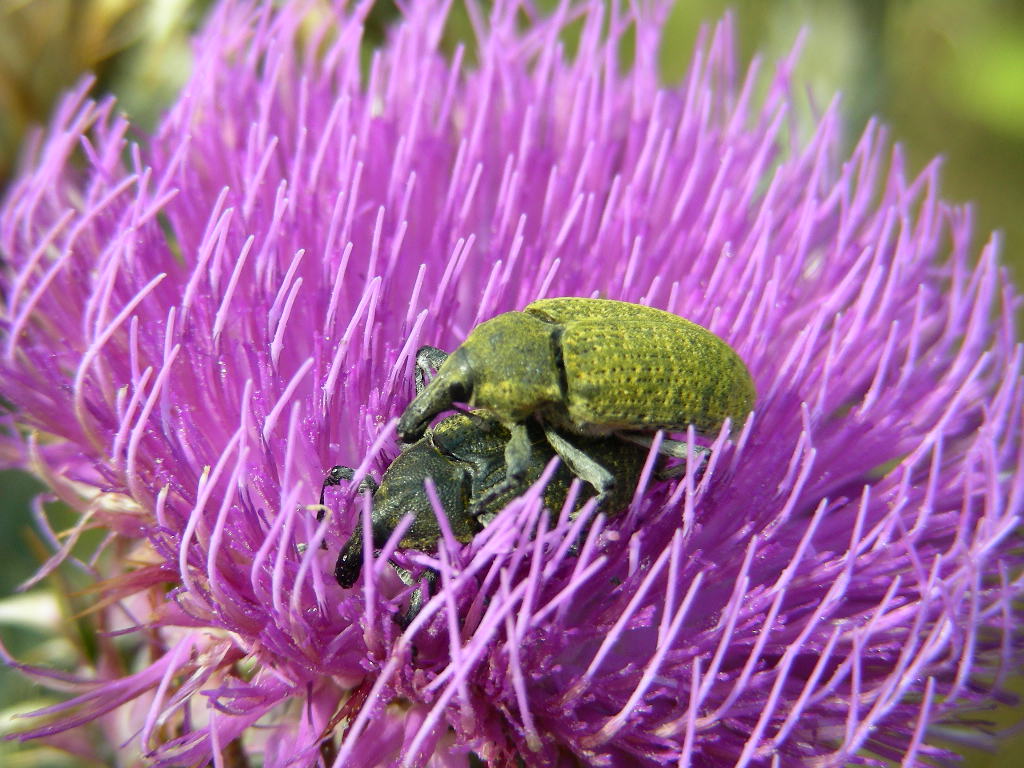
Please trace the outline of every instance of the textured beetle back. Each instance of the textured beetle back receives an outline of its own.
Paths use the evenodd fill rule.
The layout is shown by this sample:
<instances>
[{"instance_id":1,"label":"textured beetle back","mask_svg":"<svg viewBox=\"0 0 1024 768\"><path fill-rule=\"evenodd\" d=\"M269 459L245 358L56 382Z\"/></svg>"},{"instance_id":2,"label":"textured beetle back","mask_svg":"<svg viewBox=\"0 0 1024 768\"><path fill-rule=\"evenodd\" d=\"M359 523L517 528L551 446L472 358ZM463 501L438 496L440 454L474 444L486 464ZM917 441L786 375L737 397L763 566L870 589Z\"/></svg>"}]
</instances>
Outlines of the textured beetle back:
<instances>
[{"instance_id":1,"label":"textured beetle back","mask_svg":"<svg viewBox=\"0 0 1024 768\"><path fill-rule=\"evenodd\" d=\"M526 306L523 311L552 323L565 324L580 320L617 320L632 319L646 322L651 325L667 323L681 323L703 329L695 324L678 316L662 310L618 300L575 297L559 297L537 300Z\"/></svg>"},{"instance_id":2,"label":"textured beetle back","mask_svg":"<svg viewBox=\"0 0 1024 768\"><path fill-rule=\"evenodd\" d=\"M698 325L664 311L618 301L561 297L534 302L524 311L565 327L560 340L567 387L564 410L547 414L566 429L596 435L618 430L683 430L691 423L699 433L715 432L728 417L735 428L742 424L755 402L755 389L748 370L734 350L717 336Z\"/></svg>"}]
</instances>

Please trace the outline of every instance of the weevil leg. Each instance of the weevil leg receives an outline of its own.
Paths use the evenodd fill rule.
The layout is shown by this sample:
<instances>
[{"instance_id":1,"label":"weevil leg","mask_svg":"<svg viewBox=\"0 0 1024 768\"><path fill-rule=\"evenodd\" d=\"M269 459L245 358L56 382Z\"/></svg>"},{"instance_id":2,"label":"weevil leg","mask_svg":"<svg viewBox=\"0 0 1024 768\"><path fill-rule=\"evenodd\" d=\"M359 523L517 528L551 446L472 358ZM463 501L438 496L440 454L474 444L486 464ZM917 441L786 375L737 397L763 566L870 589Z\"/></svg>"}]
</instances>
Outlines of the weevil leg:
<instances>
[{"instance_id":1,"label":"weevil leg","mask_svg":"<svg viewBox=\"0 0 1024 768\"><path fill-rule=\"evenodd\" d=\"M532 452L531 441L526 423L516 423L511 428L511 436L505 448L506 474L509 482L520 482L525 475L529 466Z\"/></svg>"},{"instance_id":2,"label":"weevil leg","mask_svg":"<svg viewBox=\"0 0 1024 768\"><path fill-rule=\"evenodd\" d=\"M595 488L598 494L598 504L602 504L616 484L616 479L609 471L546 424L544 430L549 443L573 473Z\"/></svg>"},{"instance_id":3,"label":"weevil leg","mask_svg":"<svg viewBox=\"0 0 1024 768\"><path fill-rule=\"evenodd\" d=\"M328 473L323 482L319 499L319 508L317 512L317 521L322 522L327 510L325 503L325 492L327 487L339 485L343 480L350 481L354 476L354 468L336 464ZM377 485L373 478L368 475L363 478L358 487L358 492L369 490L372 496L377 490ZM325 540L321 544L321 549L327 549L327 544Z\"/></svg>"},{"instance_id":4,"label":"weevil leg","mask_svg":"<svg viewBox=\"0 0 1024 768\"><path fill-rule=\"evenodd\" d=\"M319 502L321 508L318 512L317 519L321 521L326 511L324 504L326 487L339 485L343 481L351 481L354 476L354 469L343 465L335 465L328 473L323 482ZM375 480L370 476L366 474L360 483L357 490L361 492L369 490L372 496L376 491L378 486Z\"/></svg>"},{"instance_id":5,"label":"weevil leg","mask_svg":"<svg viewBox=\"0 0 1024 768\"><path fill-rule=\"evenodd\" d=\"M664 437L659 448L659 454L686 460L690 447L688 443ZM631 432L616 432L616 436L624 440L650 449L654 441L653 436ZM702 458L707 457L711 450L703 446L693 445L692 449L695 456Z\"/></svg>"},{"instance_id":6,"label":"weevil leg","mask_svg":"<svg viewBox=\"0 0 1024 768\"><path fill-rule=\"evenodd\" d=\"M511 436L505 447L504 456L506 467L505 478L482 495L473 499L469 507L470 516L485 526L497 513L481 513L480 510L490 509L496 500L506 496L510 499L509 493L520 487L529 468L532 451L532 443L527 426L523 424L513 424L510 430ZM475 467L475 473L480 476L489 475L489 467L493 461L493 456L485 462L478 462Z\"/></svg>"},{"instance_id":7,"label":"weevil leg","mask_svg":"<svg viewBox=\"0 0 1024 768\"><path fill-rule=\"evenodd\" d=\"M684 441L663 440L661 454L682 459L682 463L671 466L659 466L655 472L655 477L660 481L673 479L685 475L688 464L689 449L692 448L695 462L694 476L698 481L702 477L710 456L710 449L697 445L689 446ZM669 450L664 450L667 442Z\"/></svg>"},{"instance_id":8,"label":"weevil leg","mask_svg":"<svg viewBox=\"0 0 1024 768\"><path fill-rule=\"evenodd\" d=\"M425 345L417 350L415 359L416 365L414 374L415 382L415 391L418 396L426 386L426 376L431 371L436 371L447 358L449 354L436 347Z\"/></svg>"},{"instance_id":9,"label":"weevil leg","mask_svg":"<svg viewBox=\"0 0 1024 768\"><path fill-rule=\"evenodd\" d=\"M688 443L666 438L662 442L659 451L661 454L684 460L688 458L691 447ZM696 445L692 445L692 451L694 456L700 463L704 463L710 455L710 449L703 446ZM649 447L654 439L647 440L646 446Z\"/></svg>"},{"instance_id":10,"label":"weevil leg","mask_svg":"<svg viewBox=\"0 0 1024 768\"><path fill-rule=\"evenodd\" d=\"M354 469L343 465L336 465L329 470L323 482L319 499L320 510L318 511L317 520L321 522L326 512L325 503L325 493L327 487L339 485L344 480L351 480L354 476Z\"/></svg>"},{"instance_id":11,"label":"weevil leg","mask_svg":"<svg viewBox=\"0 0 1024 768\"><path fill-rule=\"evenodd\" d=\"M421 585L413 591L408 608L405 612L395 615L395 620L404 630L409 626L422 609L428 596L434 593L439 576L438 572L431 570L426 570L420 580L427 581L425 585ZM409 586L416 586L417 582L413 578L411 572L392 563L393 567L401 580Z\"/></svg>"},{"instance_id":12,"label":"weevil leg","mask_svg":"<svg viewBox=\"0 0 1024 768\"><path fill-rule=\"evenodd\" d=\"M680 459L686 462L691 448L697 461L696 473L699 477L711 451L707 447L696 445L690 446L687 442L664 438L659 448L659 454ZM654 436L625 432L615 433L620 439L648 448L653 444ZM671 479L680 476L685 473L686 463L675 465L676 466L659 468L655 474L659 480Z\"/></svg>"}]
</instances>

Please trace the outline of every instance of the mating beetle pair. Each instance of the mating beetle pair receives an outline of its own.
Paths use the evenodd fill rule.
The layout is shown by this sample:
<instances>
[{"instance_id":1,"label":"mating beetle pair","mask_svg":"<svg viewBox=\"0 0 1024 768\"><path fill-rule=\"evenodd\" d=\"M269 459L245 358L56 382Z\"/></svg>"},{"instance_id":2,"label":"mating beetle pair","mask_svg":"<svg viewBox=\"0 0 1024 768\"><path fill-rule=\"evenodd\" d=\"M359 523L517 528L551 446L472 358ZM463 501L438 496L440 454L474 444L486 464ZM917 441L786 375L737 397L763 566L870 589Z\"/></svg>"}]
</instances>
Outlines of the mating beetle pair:
<instances>
[{"instance_id":1,"label":"mating beetle pair","mask_svg":"<svg viewBox=\"0 0 1024 768\"><path fill-rule=\"evenodd\" d=\"M406 447L386 470L378 487L368 483L373 495L371 526L374 550L380 550L405 516L412 513L412 523L398 543L398 548L434 551L441 534L435 514L423 483L430 477L455 539L465 544L497 515L520 490L536 483L554 454L538 424L527 426L532 455L519 487L507 487L504 454L511 433L486 411L450 415L425 433L421 439ZM609 516L627 507L644 464L648 450L637 445L602 438L582 438L581 449L614 471L621 481L600 503L602 511ZM359 524L337 558L335 576L341 587L350 588L357 581L363 562L363 528ZM564 464L559 466L544 488L544 506L556 514L565 504L574 477ZM352 479L352 469L334 466L325 482L325 486ZM577 511L595 492L584 484L574 505Z\"/></svg>"},{"instance_id":2,"label":"mating beetle pair","mask_svg":"<svg viewBox=\"0 0 1024 768\"><path fill-rule=\"evenodd\" d=\"M389 468L375 494L372 514L374 547L379 549L406 513L413 512L415 520L400 545L432 551L440 534L422 480L431 476L457 539L466 541L541 472L554 451L568 469L595 490L602 510L610 514L626 506L639 474L653 431L682 431L692 424L699 434L713 433L728 419L734 427L741 425L755 402L754 384L744 363L729 345L702 327L667 312L624 302L600 299L560 298L535 301L520 312L507 312L477 326L450 356L431 346L417 352L417 395L399 419L398 433L408 446ZM335 574L342 586L352 586L362 564L362 531L357 529L340 554ZM565 501L570 475L564 473L551 481L545 500L555 510ZM431 419L459 401L481 411L445 419L432 430L426 430ZM333 468L324 487L351 476L345 467ZM684 456L685 445L665 440L662 452ZM425 385L425 370L436 367L437 375Z\"/></svg>"}]
</instances>

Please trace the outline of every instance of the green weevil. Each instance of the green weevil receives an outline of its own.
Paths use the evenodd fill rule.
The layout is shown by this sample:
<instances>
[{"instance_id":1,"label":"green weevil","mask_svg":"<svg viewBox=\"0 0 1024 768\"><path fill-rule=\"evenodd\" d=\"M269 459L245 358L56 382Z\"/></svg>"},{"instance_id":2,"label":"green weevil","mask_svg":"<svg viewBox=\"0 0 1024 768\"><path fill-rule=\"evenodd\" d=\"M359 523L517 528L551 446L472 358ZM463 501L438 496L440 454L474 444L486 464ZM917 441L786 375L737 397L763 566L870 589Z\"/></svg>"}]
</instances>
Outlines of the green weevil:
<instances>
[{"instance_id":1,"label":"green weevil","mask_svg":"<svg viewBox=\"0 0 1024 768\"><path fill-rule=\"evenodd\" d=\"M532 423L526 429L532 451L519 488L503 487L506 474L504 451L511 434L502 423L485 412L457 413L444 419L399 454L386 470L378 487L371 479L363 485L373 493L371 524L374 550L380 550L403 518L412 513L412 523L398 543L398 548L435 552L441 534L435 514L424 486L424 480L431 477L453 536L465 544L500 512L519 491L538 480L554 454L540 426ZM613 438L581 438L580 446L617 475L616 489L600 500L600 511L610 516L624 509L630 501L648 454L645 448ZM349 589L357 580L363 564L363 526L358 525L338 556L334 575L341 586ZM573 480L573 474L560 464L544 489L544 505L555 515L563 508ZM335 466L326 477L324 488L353 478L352 468ZM595 492L584 484L575 503L577 511Z\"/></svg>"},{"instance_id":2,"label":"green weevil","mask_svg":"<svg viewBox=\"0 0 1024 768\"><path fill-rule=\"evenodd\" d=\"M417 394L398 421L398 432L404 441L418 440L433 417L459 401L492 412L511 433L505 450L506 486L515 486L531 463L530 423L540 423L549 443L572 471L604 495L613 490L616 477L578 444L578 436L604 436L614 433L649 445L652 431L681 431L692 425L698 434L715 433L728 418L734 430L744 423L757 398L752 377L738 354L723 340L699 325L665 311L614 300L564 297L534 301L523 310L504 313L478 325L451 355L428 345L417 352ZM665 440L662 451L684 457L686 445ZM438 372L428 385L422 386L424 372L434 367Z\"/></svg>"}]
</instances>

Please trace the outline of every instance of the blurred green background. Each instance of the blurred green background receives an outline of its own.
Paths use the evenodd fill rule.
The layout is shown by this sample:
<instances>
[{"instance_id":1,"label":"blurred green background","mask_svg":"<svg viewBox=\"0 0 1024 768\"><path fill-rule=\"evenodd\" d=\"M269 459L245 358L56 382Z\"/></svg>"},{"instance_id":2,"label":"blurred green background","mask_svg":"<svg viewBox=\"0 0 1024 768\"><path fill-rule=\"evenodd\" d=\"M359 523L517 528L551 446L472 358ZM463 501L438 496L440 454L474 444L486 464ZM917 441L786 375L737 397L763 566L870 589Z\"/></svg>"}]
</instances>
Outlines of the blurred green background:
<instances>
[{"instance_id":1,"label":"blurred green background","mask_svg":"<svg viewBox=\"0 0 1024 768\"><path fill-rule=\"evenodd\" d=\"M687 64L700 24L717 20L729 7L735 11L744 61L760 50L769 62L787 52L801 29L808 30L795 82L807 85L808 104L821 110L837 91L842 92L848 143L853 144L870 115L879 115L905 149L912 174L936 155L944 156L943 185L945 199L957 202L975 201L978 245L995 229L1004 233L1003 256L1018 286L1024 286L1024 3L992 0L680 0L670 18L662 57L667 81L677 80ZM97 93L112 92L138 127L149 128L189 74L189 39L212 0L0 0L0 192L16 170L21 144L32 127L45 122L59 94L89 72L95 73ZM0 599L7 598L36 568L42 553L31 530L29 503L38 486L29 478L14 472L0 472ZM26 661L52 660L72 651L73 640L53 640L52 627L70 624L59 619L62 608L40 596L31 603L4 600L0 610L0 633L10 650ZM13 727L7 716L41 693L16 674L0 667L0 734ZM52 752L0 742L0 763L7 766L81 765ZM1017 735L998 755L964 749L969 768L1019 765L1024 739ZM368 26L368 38L378 41L397 12L391 3L379 3ZM1024 717L1024 710L1003 709L992 716L1005 725ZM451 26L453 36L468 28L456 19Z\"/></svg>"}]
</instances>

